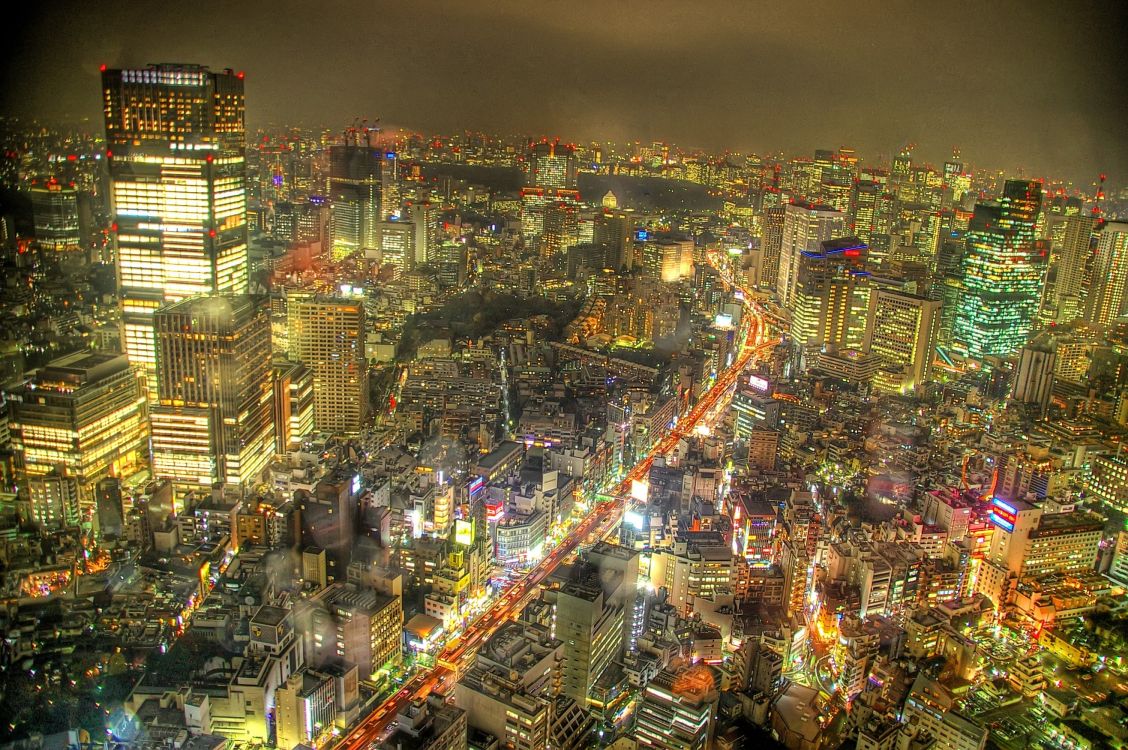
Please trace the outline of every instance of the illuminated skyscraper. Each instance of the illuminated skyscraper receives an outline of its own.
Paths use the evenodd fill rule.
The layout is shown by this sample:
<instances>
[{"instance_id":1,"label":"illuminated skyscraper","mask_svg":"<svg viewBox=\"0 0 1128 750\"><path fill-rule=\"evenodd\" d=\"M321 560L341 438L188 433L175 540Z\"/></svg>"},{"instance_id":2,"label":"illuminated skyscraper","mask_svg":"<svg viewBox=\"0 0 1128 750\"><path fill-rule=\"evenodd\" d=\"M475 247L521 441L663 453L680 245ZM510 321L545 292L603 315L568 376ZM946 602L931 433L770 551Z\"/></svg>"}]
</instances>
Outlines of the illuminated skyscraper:
<instances>
[{"instance_id":1,"label":"illuminated skyscraper","mask_svg":"<svg viewBox=\"0 0 1128 750\"><path fill-rule=\"evenodd\" d=\"M777 205L765 209L761 226L761 247L762 265L757 285L763 288L774 288L778 280L780 256L783 239L783 223L786 209L784 205Z\"/></svg>"},{"instance_id":2,"label":"illuminated skyscraper","mask_svg":"<svg viewBox=\"0 0 1128 750\"><path fill-rule=\"evenodd\" d=\"M331 146L330 151L329 197L331 202L330 225L331 244L334 257L342 257L358 250L376 251L379 246L379 224L381 220L381 197L383 150L356 143Z\"/></svg>"},{"instance_id":3,"label":"illuminated skyscraper","mask_svg":"<svg viewBox=\"0 0 1128 750\"><path fill-rule=\"evenodd\" d=\"M1065 218L1063 236L1057 256L1053 303L1056 322L1070 323L1084 312L1083 302L1091 285L1092 259L1091 245L1097 221L1096 217L1076 215Z\"/></svg>"},{"instance_id":4,"label":"illuminated skyscraper","mask_svg":"<svg viewBox=\"0 0 1128 750\"><path fill-rule=\"evenodd\" d=\"M158 399L151 412L153 439L153 469L156 476L170 479L180 490L207 489L218 483L239 488L255 482L274 455L273 382L269 309L264 298L250 295L215 295L192 298L160 309L154 317L158 349Z\"/></svg>"},{"instance_id":5,"label":"illuminated skyscraper","mask_svg":"<svg viewBox=\"0 0 1128 750\"><path fill-rule=\"evenodd\" d=\"M368 415L368 381L365 354L365 313L361 300L313 297L294 293L288 299L289 342L291 359L302 362L313 371L314 393L314 420L318 431L357 432Z\"/></svg>"},{"instance_id":6,"label":"illuminated skyscraper","mask_svg":"<svg viewBox=\"0 0 1128 750\"><path fill-rule=\"evenodd\" d=\"M880 356L887 364L891 377L878 376L877 385L895 391L908 391L929 380L940 324L940 302L905 292L889 289L873 289L871 293L864 350Z\"/></svg>"},{"instance_id":7,"label":"illuminated skyscraper","mask_svg":"<svg viewBox=\"0 0 1128 750\"><path fill-rule=\"evenodd\" d=\"M784 307L791 309L794 299L801 254L805 251L818 252L820 243L844 235L844 215L827 206L802 202L785 205L776 290Z\"/></svg>"},{"instance_id":8,"label":"illuminated skyscraper","mask_svg":"<svg viewBox=\"0 0 1128 750\"><path fill-rule=\"evenodd\" d=\"M543 141L530 145L528 159L527 184L534 187L554 189L575 190L577 185L577 176L575 150L572 145Z\"/></svg>"},{"instance_id":9,"label":"illuminated skyscraper","mask_svg":"<svg viewBox=\"0 0 1128 750\"><path fill-rule=\"evenodd\" d=\"M527 164L526 179L527 187L522 190L522 232L526 242L532 242L540 238L546 231L545 219L547 207L551 205L557 206L559 211L565 211L565 205L578 203L576 160L574 147L556 142L541 141L530 145Z\"/></svg>"},{"instance_id":10,"label":"illuminated skyscraper","mask_svg":"<svg viewBox=\"0 0 1128 750\"><path fill-rule=\"evenodd\" d=\"M55 473L76 478L78 485L79 514L83 520L89 520L94 510L96 482L108 476L127 476L141 467L148 449L148 424L141 386L124 356L82 352L55 360L37 371L27 382L10 392L12 441L24 476L29 479Z\"/></svg>"},{"instance_id":11,"label":"illuminated skyscraper","mask_svg":"<svg viewBox=\"0 0 1128 750\"><path fill-rule=\"evenodd\" d=\"M274 381L274 412L276 452L282 454L299 446L302 439L314 430L314 396L312 371L302 364L283 359L275 359L273 363Z\"/></svg>"},{"instance_id":12,"label":"illuminated skyscraper","mask_svg":"<svg viewBox=\"0 0 1128 750\"><path fill-rule=\"evenodd\" d=\"M1093 271L1085 306L1085 317L1089 322L1106 327L1125 312L1125 287L1128 276L1128 222L1115 221L1104 225L1098 235L1096 253L1093 260Z\"/></svg>"},{"instance_id":13,"label":"illuminated skyscraper","mask_svg":"<svg viewBox=\"0 0 1128 750\"><path fill-rule=\"evenodd\" d=\"M977 204L967 235L967 250L961 262L963 288L954 324L953 337L956 349L973 358L1007 354L1024 345L1039 307L1046 261L1045 250L1035 247L1035 223L1041 203L1041 187L1038 182L1007 180L1001 200Z\"/></svg>"},{"instance_id":14,"label":"illuminated skyscraper","mask_svg":"<svg viewBox=\"0 0 1128 750\"><path fill-rule=\"evenodd\" d=\"M132 364L145 370L151 391L155 389L156 349L152 319L157 308L198 294L243 293L247 290L247 255L244 102L243 76L230 70L214 74L203 66L162 64L140 69L102 71L102 81L107 147L122 320L123 348Z\"/></svg>"},{"instance_id":15,"label":"illuminated skyscraper","mask_svg":"<svg viewBox=\"0 0 1128 750\"><path fill-rule=\"evenodd\" d=\"M849 237L820 242L816 250L801 250L795 269L795 278L791 306L793 318L791 333L796 345L820 348L826 344L853 348L860 343L865 330L865 307L860 296L867 292L865 281L868 275L864 268L867 248L857 237Z\"/></svg>"}]
</instances>

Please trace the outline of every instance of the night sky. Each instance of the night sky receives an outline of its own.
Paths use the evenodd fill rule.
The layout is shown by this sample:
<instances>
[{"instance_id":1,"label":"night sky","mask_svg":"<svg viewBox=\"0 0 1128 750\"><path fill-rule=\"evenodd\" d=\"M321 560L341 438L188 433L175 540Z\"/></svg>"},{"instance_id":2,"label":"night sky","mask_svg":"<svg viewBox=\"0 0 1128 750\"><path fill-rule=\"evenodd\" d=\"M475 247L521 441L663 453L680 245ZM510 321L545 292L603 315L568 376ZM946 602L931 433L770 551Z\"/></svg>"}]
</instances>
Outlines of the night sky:
<instances>
[{"instance_id":1,"label":"night sky","mask_svg":"<svg viewBox=\"0 0 1128 750\"><path fill-rule=\"evenodd\" d=\"M318 0L262 2L42 2L8 27L1 93L4 113L51 118L87 116L100 128L98 68L161 62L194 62L246 71L248 125L301 124L342 128L358 117L430 132L468 129L555 136L571 140L665 140L687 147L809 154L816 148L855 147L863 157L887 158L906 142L916 142L920 158L940 161L958 144L969 163L1037 176L1061 176L1089 185L1102 170L1114 186L1128 183L1128 76L1124 76L1128 2L824 2L687 0L683 2L406 0L402 2Z\"/></svg>"}]
</instances>

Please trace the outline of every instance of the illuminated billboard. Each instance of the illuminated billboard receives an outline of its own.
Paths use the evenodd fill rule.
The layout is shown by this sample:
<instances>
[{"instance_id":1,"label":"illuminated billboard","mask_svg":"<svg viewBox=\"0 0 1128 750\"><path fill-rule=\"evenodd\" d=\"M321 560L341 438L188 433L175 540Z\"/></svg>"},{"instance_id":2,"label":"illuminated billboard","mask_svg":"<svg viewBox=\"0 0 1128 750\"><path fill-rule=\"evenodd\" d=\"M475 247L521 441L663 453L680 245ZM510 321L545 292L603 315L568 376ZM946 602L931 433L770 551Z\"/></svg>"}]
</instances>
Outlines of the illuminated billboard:
<instances>
[{"instance_id":1,"label":"illuminated billboard","mask_svg":"<svg viewBox=\"0 0 1128 750\"><path fill-rule=\"evenodd\" d=\"M646 503L648 496L648 481L632 480L630 494L632 498L633 498L641 503Z\"/></svg>"},{"instance_id":2,"label":"illuminated billboard","mask_svg":"<svg viewBox=\"0 0 1128 750\"><path fill-rule=\"evenodd\" d=\"M468 546L472 544L474 536L474 527L472 521L462 520L456 520L454 524L454 538L457 543Z\"/></svg>"},{"instance_id":3,"label":"illuminated billboard","mask_svg":"<svg viewBox=\"0 0 1128 750\"><path fill-rule=\"evenodd\" d=\"M994 497L992 502L988 517L994 525L1008 532L1013 532L1017 516L1017 509L1005 501L1000 498Z\"/></svg>"},{"instance_id":4,"label":"illuminated billboard","mask_svg":"<svg viewBox=\"0 0 1128 750\"><path fill-rule=\"evenodd\" d=\"M769 382L763 378L752 374L748 379L749 384L755 389L763 393L767 393L770 388Z\"/></svg>"}]
</instances>

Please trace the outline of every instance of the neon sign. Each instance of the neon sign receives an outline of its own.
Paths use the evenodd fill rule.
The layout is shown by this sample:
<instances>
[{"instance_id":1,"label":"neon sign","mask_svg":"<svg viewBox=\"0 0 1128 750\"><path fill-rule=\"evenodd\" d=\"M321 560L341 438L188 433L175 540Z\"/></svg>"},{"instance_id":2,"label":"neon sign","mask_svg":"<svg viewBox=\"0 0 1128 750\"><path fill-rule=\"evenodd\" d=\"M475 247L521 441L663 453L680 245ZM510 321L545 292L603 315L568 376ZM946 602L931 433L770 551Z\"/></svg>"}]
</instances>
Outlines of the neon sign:
<instances>
[{"instance_id":1,"label":"neon sign","mask_svg":"<svg viewBox=\"0 0 1128 750\"><path fill-rule=\"evenodd\" d=\"M1017 518L1017 509L1002 499L996 497L992 499L992 507L988 514L988 518L998 527L1003 529L1008 532L1013 532Z\"/></svg>"}]
</instances>

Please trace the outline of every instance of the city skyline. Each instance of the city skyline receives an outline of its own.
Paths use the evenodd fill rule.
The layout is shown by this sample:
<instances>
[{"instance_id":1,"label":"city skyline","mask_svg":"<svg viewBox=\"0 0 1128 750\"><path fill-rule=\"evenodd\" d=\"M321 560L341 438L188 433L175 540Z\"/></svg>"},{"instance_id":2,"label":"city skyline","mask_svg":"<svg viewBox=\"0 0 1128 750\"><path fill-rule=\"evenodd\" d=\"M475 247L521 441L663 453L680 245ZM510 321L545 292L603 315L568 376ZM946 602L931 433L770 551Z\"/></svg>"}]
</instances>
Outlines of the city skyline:
<instances>
[{"instance_id":1,"label":"city skyline","mask_svg":"<svg viewBox=\"0 0 1128 750\"><path fill-rule=\"evenodd\" d=\"M208 5L187 16L170 12L131 13L128 7L88 9L47 4L27 15L5 73L2 111L27 117L86 117L96 122L99 101L90 93L100 65L133 67L160 61L206 62L248 71L248 126L276 123L331 127L360 118L426 131L519 130L576 140L669 141L701 149L791 153L849 145L870 156L889 159L908 142L920 144L919 157L939 163L957 145L966 161L1030 177L1061 176L1084 188L1105 172L1113 185L1125 184L1128 142L1122 127L1128 93L1115 65L1125 45L1116 33L1123 8L1080 6L966 6L925 10L882 3L852 9L829 5L796 9L728 4L629 6L602 15L583 3L530 8L514 3L492 4L489 11L437 1L407 5L385 4L360 9L289 4L223 6L224 24L204 26ZM888 13L899 14L897 27L881 31ZM1003 38L992 34L998 27L1012 30ZM83 34L96 24L101 34Z\"/></svg>"},{"instance_id":2,"label":"city skyline","mask_svg":"<svg viewBox=\"0 0 1128 750\"><path fill-rule=\"evenodd\" d=\"M0 750L1118 750L1128 739L1128 190L1124 183L1123 82L1112 72L1117 10L1048 4L793 6L725 3L419 3L224 5L204 0L188 7L46 5L17 26L14 62L0 77L0 721ZM92 94L102 103L76 127L3 113L89 107Z\"/></svg>"}]
</instances>

